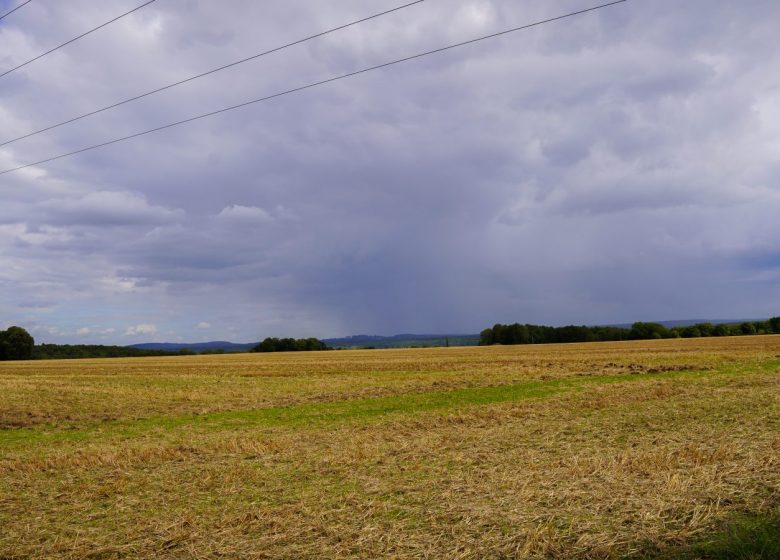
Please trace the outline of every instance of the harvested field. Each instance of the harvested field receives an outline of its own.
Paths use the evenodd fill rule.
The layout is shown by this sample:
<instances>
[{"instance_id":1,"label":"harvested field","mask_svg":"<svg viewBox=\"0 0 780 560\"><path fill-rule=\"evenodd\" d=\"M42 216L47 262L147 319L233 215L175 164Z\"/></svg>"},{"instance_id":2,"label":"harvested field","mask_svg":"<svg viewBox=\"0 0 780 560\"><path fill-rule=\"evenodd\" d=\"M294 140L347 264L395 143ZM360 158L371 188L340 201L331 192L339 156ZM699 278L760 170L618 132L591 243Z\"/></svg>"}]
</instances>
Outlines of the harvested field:
<instances>
[{"instance_id":1,"label":"harvested field","mask_svg":"<svg viewBox=\"0 0 780 560\"><path fill-rule=\"evenodd\" d=\"M15 558L713 558L763 542L761 554L774 554L780 527L780 336L505 347L392 350L0 363L0 559Z\"/></svg>"}]
</instances>

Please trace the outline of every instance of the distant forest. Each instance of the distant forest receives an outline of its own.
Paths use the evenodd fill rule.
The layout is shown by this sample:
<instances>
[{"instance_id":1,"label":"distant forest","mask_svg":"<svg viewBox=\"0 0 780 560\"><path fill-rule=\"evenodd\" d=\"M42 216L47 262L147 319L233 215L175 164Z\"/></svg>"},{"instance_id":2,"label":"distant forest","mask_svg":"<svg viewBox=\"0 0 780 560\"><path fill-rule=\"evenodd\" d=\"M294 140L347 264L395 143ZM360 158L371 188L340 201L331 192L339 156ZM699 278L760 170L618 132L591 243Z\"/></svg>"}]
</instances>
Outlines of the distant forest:
<instances>
[{"instance_id":1,"label":"distant forest","mask_svg":"<svg viewBox=\"0 0 780 560\"><path fill-rule=\"evenodd\" d=\"M188 348L176 350L150 349L121 346L41 344L33 346L31 352L23 356L18 356L13 359L64 359L97 358L144 357L178 356L200 354L225 354L225 349L207 349L196 352ZM307 351L316 350L326 350L331 349L317 339L267 338L249 351L254 352Z\"/></svg>"},{"instance_id":2,"label":"distant forest","mask_svg":"<svg viewBox=\"0 0 780 560\"><path fill-rule=\"evenodd\" d=\"M251 352L280 352L303 351L319 351L332 349L323 342L315 338L298 339L290 338L269 338L265 339L253 348Z\"/></svg>"},{"instance_id":3,"label":"distant forest","mask_svg":"<svg viewBox=\"0 0 780 560\"><path fill-rule=\"evenodd\" d=\"M780 334L780 317L775 317L766 321L746 322L727 324L700 323L688 326L679 326L668 328L661 324L650 322L638 322L633 324L631 328L604 326L573 326L555 327L516 323L509 325L497 324L481 332L479 344L483 346L499 344L506 345L585 342L708 337L765 334Z\"/></svg>"},{"instance_id":4,"label":"distant forest","mask_svg":"<svg viewBox=\"0 0 780 560\"><path fill-rule=\"evenodd\" d=\"M30 359L66 359L99 358L140 357L186 355L195 353L186 349L173 352L161 350L140 349L123 346L83 345L42 344L34 346Z\"/></svg>"},{"instance_id":5,"label":"distant forest","mask_svg":"<svg viewBox=\"0 0 780 560\"><path fill-rule=\"evenodd\" d=\"M24 329L16 325L0 332L0 361L15 360L74 359L95 358L148 357L178 356L197 354L193 350L186 348L171 350L154 349L120 346L94 345L44 344L36 345L32 336ZM255 352L279 352L332 350L329 346L315 338L302 339L284 338L267 338L248 351ZM200 350L198 354L223 354L226 350L219 348Z\"/></svg>"}]
</instances>

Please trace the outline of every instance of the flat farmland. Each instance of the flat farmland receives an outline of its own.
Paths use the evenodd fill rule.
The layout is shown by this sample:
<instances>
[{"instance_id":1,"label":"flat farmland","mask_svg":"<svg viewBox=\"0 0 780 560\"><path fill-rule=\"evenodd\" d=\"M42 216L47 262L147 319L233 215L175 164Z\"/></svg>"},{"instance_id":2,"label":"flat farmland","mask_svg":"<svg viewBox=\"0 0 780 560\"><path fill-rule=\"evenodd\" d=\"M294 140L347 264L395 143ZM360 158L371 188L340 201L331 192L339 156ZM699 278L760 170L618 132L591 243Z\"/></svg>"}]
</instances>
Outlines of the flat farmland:
<instances>
[{"instance_id":1,"label":"flat farmland","mask_svg":"<svg viewBox=\"0 0 780 560\"><path fill-rule=\"evenodd\" d=\"M780 336L746 337L532 346L350 351L59 361L6 362L0 364L0 559L80 558L777 558L780 515Z\"/></svg>"}]
</instances>

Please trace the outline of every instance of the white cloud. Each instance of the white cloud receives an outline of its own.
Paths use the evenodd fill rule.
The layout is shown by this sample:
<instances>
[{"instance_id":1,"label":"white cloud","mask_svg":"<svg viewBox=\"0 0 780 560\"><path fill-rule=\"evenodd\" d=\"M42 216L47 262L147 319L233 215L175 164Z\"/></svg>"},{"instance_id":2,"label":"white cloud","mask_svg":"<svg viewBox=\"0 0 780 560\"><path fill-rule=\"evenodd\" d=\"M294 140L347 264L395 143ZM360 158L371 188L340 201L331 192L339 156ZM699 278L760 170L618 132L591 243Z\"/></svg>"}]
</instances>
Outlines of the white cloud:
<instances>
[{"instance_id":1,"label":"white cloud","mask_svg":"<svg viewBox=\"0 0 780 560\"><path fill-rule=\"evenodd\" d=\"M172 223L182 218L183 214L181 210L174 210L150 204L142 193L123 191L95 191L77 199L73 198L45 201L40 205L46 212L46 219L55 224L78 225L101 227L124 226L146 226Z\"/></svg>"},{"instance_id":2,"label":"white cloud","mask_svg":"<svg viewBox=\"0 0 780 560\"><path fill-rule=\"evenodd\" d=\"M196 327L198 329L205 330L210 329L212 325L209 322L203 321L199 323L198 323Z\"/></svg>"},{"instance_id":3,"label":"white cloud","mask_svg":"<svg viewBox=\"0 0 780 560\"><path fill-rule=\"evenodd\" d=\"M141 324L129 327L125 330L125 336L152 335L157 333L157 326L153 324Z\"/></svg>"},{"instance_id":4,"label":"white cloud","mask_svg":"<svg viewBox=\"0 0 780 560\"><path fill-rule=\"evenodd\" d=\"M233 222L246 223L267 223L273 221L273 218L269 212L262 208L253 206L232 205L224 208L217 216L220 219Z\"/></svg>"}]
</instances>

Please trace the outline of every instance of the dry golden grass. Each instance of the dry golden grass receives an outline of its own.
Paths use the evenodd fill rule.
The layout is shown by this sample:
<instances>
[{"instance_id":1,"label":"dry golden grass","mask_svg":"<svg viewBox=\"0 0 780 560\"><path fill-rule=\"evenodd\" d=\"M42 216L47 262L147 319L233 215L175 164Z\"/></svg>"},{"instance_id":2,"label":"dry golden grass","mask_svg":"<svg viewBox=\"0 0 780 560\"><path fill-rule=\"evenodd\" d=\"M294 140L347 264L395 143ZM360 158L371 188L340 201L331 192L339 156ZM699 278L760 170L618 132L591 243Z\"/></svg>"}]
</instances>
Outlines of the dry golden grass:
<instances>
[{"instance_id":1,"label":"dry golden grass","mask_svg":"<svg viewBox=\"0 0 780 560\"><path fill-rule=\"evenodd\" d=\"M529 347L464 348L16 363L0 364L0 492L0 558L650 558L704 539L737 512L767 513L780 506L780 336Z\"/></svg>"}]
</instances>

